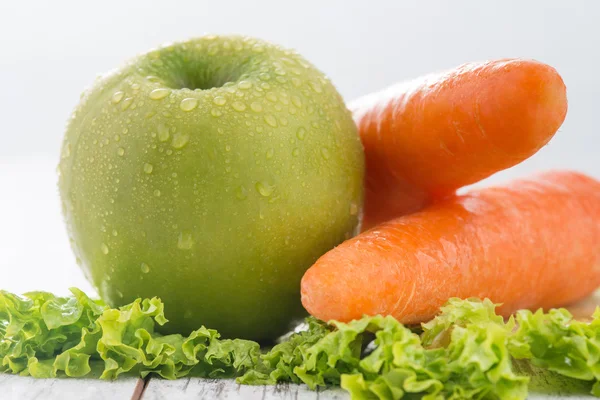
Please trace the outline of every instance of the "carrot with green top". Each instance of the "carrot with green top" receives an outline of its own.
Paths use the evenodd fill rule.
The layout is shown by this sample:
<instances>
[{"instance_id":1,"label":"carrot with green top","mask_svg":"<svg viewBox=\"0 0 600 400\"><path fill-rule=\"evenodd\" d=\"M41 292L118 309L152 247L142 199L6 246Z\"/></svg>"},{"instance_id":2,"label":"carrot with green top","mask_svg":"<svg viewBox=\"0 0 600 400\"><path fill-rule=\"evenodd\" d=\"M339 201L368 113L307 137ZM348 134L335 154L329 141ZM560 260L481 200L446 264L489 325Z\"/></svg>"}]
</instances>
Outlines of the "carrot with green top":
<instances>
[{"instance_id":1,"label":"carrot with green top","mask_svg":"<svg viewBox=\"0 0 600 400\"><path fill-rule=\"evenodd\" d=\"M478 63L468 63L447 72L427 76L391 87L385 91L361 98L350 105L364 146L366 159L366 186L363 230L390 219L418 210L431 203L452 194L459 188L479 181L498 171L515 165L531 156L550 140L563 122L567 111L566 89L562 79L555 69L548 65L531 60L507 59Z\"/></svg>"},{"instance_id":2,"label":"carrot with green top","mask_svg":"<svg viewBox=\"0 0 600 400\"><path fill-rule=\"evenodd\" d=\"M519 309L549 308L569 304L587 296L600 286L600 181L575 172L551 172L526 180L520 180L503 187L491 188L451 198L416 213L392 220L345 242L322 256L304 275L301 285L302 303L309 313L322 320L348 321L367 315L391 315L407 325L430 320L449 298L487 298L504 305L499 309L505 316Z\"/></svg>"}]
</instances>

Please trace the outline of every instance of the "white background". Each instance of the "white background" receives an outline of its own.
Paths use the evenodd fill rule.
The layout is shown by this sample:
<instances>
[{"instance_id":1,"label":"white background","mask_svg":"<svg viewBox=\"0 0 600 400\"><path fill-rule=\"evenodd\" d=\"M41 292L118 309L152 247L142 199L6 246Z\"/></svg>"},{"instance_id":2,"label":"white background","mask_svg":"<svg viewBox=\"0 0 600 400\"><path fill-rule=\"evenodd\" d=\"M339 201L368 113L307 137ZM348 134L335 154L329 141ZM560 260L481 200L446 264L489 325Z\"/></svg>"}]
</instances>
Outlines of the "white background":
<instances>
[{"instance_id":1,"label":"white background","mask_svg":"<svg viewBox=\"0 0 600 400\"><path fill-rule=\"evenodd\" d=\"M566 121L555 139L532 159L485 182L504 180L538 170L552 168L578 169L600 178L598 120L600 110L600 1L517 1L348 1L217 1L23 1L1 0L0 5L0 287L15 291L45 289L64 293L70 284L90 290L71 257L58 206L55 169L64 123L84 87L92 82L95 75L118 66L123 60L164 42L184 39L205 33L240 33L256 36L295 48L329 75L347 100L428 72L452 67L467 61L508 57L532 58L554 65L562 75L568 87L569 111Z\"/></svg>"}]
</instances>

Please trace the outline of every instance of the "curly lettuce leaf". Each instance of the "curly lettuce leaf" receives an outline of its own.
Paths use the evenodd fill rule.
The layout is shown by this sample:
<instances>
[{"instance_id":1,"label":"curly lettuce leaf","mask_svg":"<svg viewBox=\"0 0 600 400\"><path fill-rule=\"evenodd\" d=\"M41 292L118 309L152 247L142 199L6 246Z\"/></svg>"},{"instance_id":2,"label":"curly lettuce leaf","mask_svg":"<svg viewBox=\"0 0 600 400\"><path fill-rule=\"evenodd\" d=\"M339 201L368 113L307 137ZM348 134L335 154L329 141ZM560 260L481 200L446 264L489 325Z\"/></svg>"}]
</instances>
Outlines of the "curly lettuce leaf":
<instances>
[{"instance_id":1,"label":"curly lettuce leaf","mask_svg":"<svg viewBox=\"0 0 600 400\"><path fill-rule=\"evenodd\" d=\"M489 309L491 303L483 303L454 300L451 304L443 309L441 315L430 324L424 326L423 338L437 338L446 330L450 329L447 346L428 349L418 336L397 322L376 333L375 350L361 361L357 373L342 377L342 387L348 390L354 398L371 398L392 399L401 398L407 394L424 394L424 400L443 399L525 399L527 394L527 377L518 376L513 370L506 342L510 332ZM463 318L474 311L477 322L471 324L469 318Z\"/></svg>"},{"instance_id":2,"label":"curly lettuce leaf","mask_svg":"<svg viewBox=\"0 0 600 400\"><path fill-rule=\"evenodd\" d=\"M42 362L38 360L51 358L80 341L83 329L92 329L98 316L102 313L106 306L100 300L92 300L82 292L77 289L72 289L73 297L57 297L47 292L31 292L21 296L9 293L5 291L0 291L0 371L26 375L32 372L37 376L42 377L52 376L51 369L48 361Z\"/></svg>"},{"instance_id":3,"label":"curly lettuce leaf","mask_svg":"<svg viewBox=\"0 0 600 400\"><path fill-rule=\"evenodd\" d=\"M528 359L535 366L555 372L565 376L582 380L595 381L591 393L600 397L600 309L596 309L591 322L586 322L574 320L571 314L565 309L553 309L546 313L539 309L536 313L526 310L522 310L517 313L516 318L518 328L510 340L511 353L515 359Z\"/></svg>"},{"instance_id":4,"label":"curly lettuce leaf","mask_svg":"<svg viewBox=\"0 0 600 400\"><path fill-rule=\"evenodd\" d=\"M391 317L374 317L371 322L371 327L376 327L375 339L372 352L360 361L356 370L341 377L341 387L350 392L353 398L370 398L391 399L402 398L405 394L414 393L426 394L425 398L438 398L444 386L442 381L443 375L442 371L443 367L440 363L444 355L444 350L427 351L422 345L419 336L408 329Z\"/></svg>"},{"instance_id":5,"label":"curly lettuce leaf","mask_svg":"<svg viewBox=\"0 0 600 400\"><path fill-rule=\"evenodd\" d=\"M308 329L292 334L282 342L276 345L269 351L261 355L260 359L253 369L248 370L245 374L237 379L238 383L256 385L273 385L279 382L303 383L302 379L294 372L295 368L304 365L306 358L306 351L322 339L328 333L333 329L325 323L309 316L306 320Z\"/></svg>"},{"instance_id":6,"label":"curly lettuce leaf","mask_svg":"<svg viewBox=\"0 0 600 400\"><path fill-rule=\"evenodd\" d=\"M437 319L425 327L424 336L436 337L444 330L450 330L448 344L444 347L430 348L425 347L420 337L391 317L373 316L346 323L332 322L333 329L313 323L308 331L293 335L289 340L276 346L262 357L263 363L259 368L251 370L237 381L247 384L274 384L281 381L304 383L313 388L319 386L338 385L350 392L352 398L399 399L406 395L423 394L425 399L466 399L471 398L524 399L527 392L527 378L518 375L513 372L507 341L510 330L494 312L494 305L490 302L475 302L454 300ZM469 315L474 315L477 323L471 325ZM364 346L374 338L371 344Z\"/></svg>"},{"instance_id":7,"label":"curly lettuce leaf","mask_svg":"<svg viewBox=\"0 0 600 400\"><path fill-rule=\"evenodd\" d=\"M34 292L19 296L6 292L0 292L0 371L42 378L56 377L62 374L71 377L80 377L91 373L91 362L102 361L104 365L100 379L114 379L124 373L132 373L144 377L152 372L169 379L179 378L191 373L197 376L214 377L237 377L256 364L260 351L258 343L242 340L221 340L217 331L202 327L186 337L177 334L164 336L154 331L155 327L166 323L163 304L158 298L139 300L118 309L110 309L100 301L92 300L79 290L72 289L73 297L59 297L43 292Z\"/></svg>"},{"instance_id":8,"label":"curly lettuce leaf","mask_svg":"<svg viewBox=\"0 0 600 400\"><path fill-rule=\"evenodd\" d=\"M423 331L422 340L425 347L445 347L449 341L449 335L451 328L457 325L462 326L469 324L483 324L494 323L504 327L504 322L503 318L495 313L496 305L491 300L487 299L482 300L476 299L463 300L456 298L451 298L441 309L441 314L437 316L431 321L422 325Z\"/></svg>"}]
</instances>

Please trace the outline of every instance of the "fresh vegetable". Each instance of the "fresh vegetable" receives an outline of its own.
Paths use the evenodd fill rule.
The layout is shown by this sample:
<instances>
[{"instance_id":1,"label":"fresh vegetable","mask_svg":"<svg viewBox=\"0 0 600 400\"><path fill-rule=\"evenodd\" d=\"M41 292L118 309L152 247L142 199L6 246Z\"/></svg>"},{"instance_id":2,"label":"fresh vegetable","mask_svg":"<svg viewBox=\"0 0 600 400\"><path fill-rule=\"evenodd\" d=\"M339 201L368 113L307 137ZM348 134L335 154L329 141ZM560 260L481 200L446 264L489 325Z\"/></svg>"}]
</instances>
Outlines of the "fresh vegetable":
<instances>
[{"instance_id":1,"label":"fresh vegetable","mask_svg":"<svg viewBox=\"0 0 600 400\"><path fill-rule=\"evenodd\" d=\"M307 272L302 280L302 302L311 315L324 320L349 321L367 315L391 315L403 323L411 324L431 320L449 298L486 297L503 304L499 311L506 316L520 309L550 308L571 303L588 295L600 285L600 182L576 172L550 172L530 179L517 181L503 187L485 189L462 196L458 196L414 214L398 218L357 236L325 254Z\"/></svg>"},{"instance_id":2,"label":"fresh vegetable","mask_svg":"<svg viewBox=\"0 0 600 400\"><path fill-rule=\"evenodd\" d=\"M279 381L289 381L306 384L312 388L328 385L340 385L356 399L397 399L409 394L425 394L425 399L459 399L484 397L506 399L525 398L527 391L527 378L518 376L513 372L507 346L510 331L502 324L487 320L472 324L465 320L466 326L450 325L451 333L445 347L431 348L425 347L419 336L391 317L373 316L353 321L347 324L334 322L334 330L323 335L318 327L316 335L310 331L293 336L289 341L277 346L261 358L269 365L268 374L251 371L238 380L243 383L262 384L273 384ZM479 302L456 301L445 310L449 313L460 313L462 308L481 307ZM375 338L370 345L370 351L363 351L373 333ZM425 327L425 335L430 327Z\"/></svg>"},{"instance_id":3,"label":"fresh vegetable","mask_svg":"<svg viewBox=\"0 0 600 400\"><path fill-rule=\"evenodd\" d=\"M323 74L296 53L253 38L234 36L207 36L159 48L141 55L120 68L100 78L85 92L69 123L62 148L59 187L71 243L80 265L103 299L112 306L128 304L138 297L160 297L170 309L177 310L168 326L157 328L172 333L190 333L201 322L218 329L224 336L268 340L286 332L293 321L306 315L300 303L299 282L304 272L323 253L354 234L361 214L364 164L362 147L352 117L334 86Z\"/></svg>"},{"instance_id":4,"label":"fresh vegetable","mask_svg":"<svg viewBox=\"0 0 600 400\"><path fill-rule=\"evenodd\" d=\"M397 399L414 394L425 395L424 399L526 399L528 378L521 371L538 367L556 372L540 369L545 382L560 374L596 383L593 389L597 395L600 310L593 315L591 323L575 321L565 309L552 310L548 313L521 311L517 314L517 330L513 318L506 322L495 313L495 305L490 301L450 299L437 318L419 328L409 329L391 317L373 316L346 323L334 322L330 325L312 318L307 319L308 329L290 336L267 352L260 354L258 344L250 341L221 339L216 331L202 327L186 337L176 334L163 336L155 330L157 326L167 323L162 302L156 298L135 301L118 309L111 309L101 301L93 300L77 289L72 289L73 297L56 297L49 293L35 292L20 296L0 291L0 371L43 378L59 376L82 377L100 369L102 379L114 379L123 374L146 376L153 373L171 380L188 375L207 377L236 377L242 384L274 384L278 382L306 383L311 388L328 385L340 385L356 399Z\"/></svg>"},{"instance_id":5,"label":"fresh vegetable","mask_svg":"<svg viewBox=\"0 0 600 400\"><path fill-rule=\"evenodd\" d=\"M533 365L573 378L584 380L594 380L595 382L592 392L595 396L600 396L600 309L597 308L591 322L574 320L570 312L564 309L552 309L546 314L539 310L534 313L527 310L522 310L515 314L518 328L511 342L511 352L514 358L531 360Z\"/></svg>"},{"instance_id":6,"label":"fresh vegetable","mask_svg":"<svg viewBox=\"0 0 600 400\"><path fill-rule=\"evenodd\" d=\"M27 293L22 297L4 291L0 291L0 371L42 378L61 376L80 377L91 373L91 362L103 361L101 379L113 379L121 374L129 372L144 377L151 372L168 379L186 376L191 372L198 376L209 377L234 377L254 365L259 353L259 344L243 340L221 340L217 331L202 327L191 332L187 338L179 334L163 336L155 332L156 328L166 323L163 304L158 298L138 300L118 309L111 309L100 300L92 300L78 289L71 289L74 297L56 297L50 293L40 292Z\"/></svg>"},{"instance_id":7,"label":"fresh vegetable","mask_svg":"<svg viewBox=\"0 0 600 400\"><path fill-rule=\"evenodd\" d=\"M399 84L381 92L360 99L350 105L365 149L366 163L366 186L363 231L377 224L420 209L436 200L454 193L460 187L477 182L500 170L510 167L530 157L549 141L561 125L567 113L566 88L560 76L554 68L536 61L512 59L478 63L468 63L446 72L422 77L410 82Z\"/></svg>"}]
</instances>

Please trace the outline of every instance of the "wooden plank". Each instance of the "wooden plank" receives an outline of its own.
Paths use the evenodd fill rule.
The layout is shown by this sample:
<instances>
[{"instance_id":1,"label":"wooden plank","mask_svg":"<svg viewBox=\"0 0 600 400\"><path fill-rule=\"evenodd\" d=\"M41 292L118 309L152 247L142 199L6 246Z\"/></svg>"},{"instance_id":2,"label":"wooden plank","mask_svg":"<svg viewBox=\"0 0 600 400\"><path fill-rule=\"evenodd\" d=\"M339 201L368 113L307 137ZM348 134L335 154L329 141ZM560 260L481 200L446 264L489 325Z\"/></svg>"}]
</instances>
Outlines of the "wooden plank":
<instances>
[{"instance_id":1,"label":"wooden plank","mask_svg":"<svg viewBox=\"0 0 600 400\"><path fill-rule=\"evenodd\" d=\"M213 399L226 400L342 400L350 399L348 394L340 388L322 389L314 392L304 385L286 384L279 384L275 386L256 386L240 385L231 379L214 379L186 378L172 381L154 378L148 382L141 400L161 400L166 399L189 400Z\"/></svg>"},{"instance_id":2,"label":"wooden plank","mask_svg":"<svg viewBox=\"0 0 600 400\"><path fill-rule=\"evenodd\" d=\"M234 380L227 380L192 378L186 378L172 381L154 378L149 381L145 389L141 400L158 400L167 399L190 400L212 399L227 400L345 400L350 398L348 393L339 388L321 389L317 391L309 390L305 385L281 384L274 386L249 386L236 384ZM595 399L588 393L591 388L591 383L567 378L557 374L529 371L533 374L528 399L533 400L556 400L560 399L583 400Z\"/></svg>"},{"instance_id":3,"label":"wooden plank","mask_svg":"<svg viewBox=\"0 0 600 400\"><path fill-rule=\"evenodd\" d=\"M4 400L131 400L138 400L143 392L145 381L134 377L121 378L115 381L104 381L97 379L76 379L72 378L58 379L40 379L0 373L0 398Z\"/></svg>"},{"instance_id":4,"label":"wooden plank","mask_svg":"<svg viewBox=\"0 0 600 400\"><path fill-rule=\"evenodd\" d=\"M96 379L37 379L6 374L0 374L0 390L2 399L13 400L136 400L158 400L167 399L190 400L213 399L234 400L349 400L348 394L339 388L321 389L317 391L311 391L305 385L281 384L274 386L249 386L236 384L234 380L223 380L188 378L171 381L155 378L150 380L144 390L144 381L136 378L125 378L112 382L101 381ZM579 400L594 399L589 393L590 384L555 375L534 375L529 400L547 400L564 399ZM548 393L548 384L553 389Z\"/></svg>"}]
</instances>

